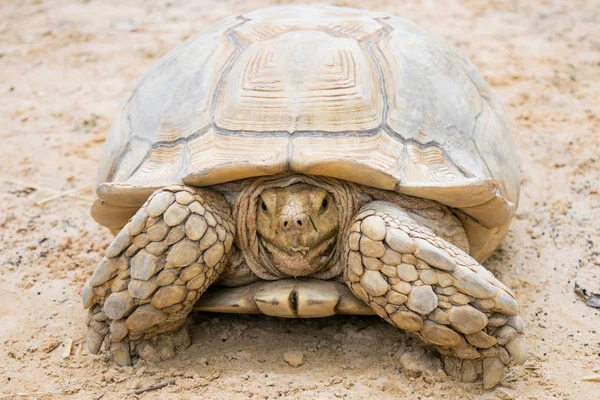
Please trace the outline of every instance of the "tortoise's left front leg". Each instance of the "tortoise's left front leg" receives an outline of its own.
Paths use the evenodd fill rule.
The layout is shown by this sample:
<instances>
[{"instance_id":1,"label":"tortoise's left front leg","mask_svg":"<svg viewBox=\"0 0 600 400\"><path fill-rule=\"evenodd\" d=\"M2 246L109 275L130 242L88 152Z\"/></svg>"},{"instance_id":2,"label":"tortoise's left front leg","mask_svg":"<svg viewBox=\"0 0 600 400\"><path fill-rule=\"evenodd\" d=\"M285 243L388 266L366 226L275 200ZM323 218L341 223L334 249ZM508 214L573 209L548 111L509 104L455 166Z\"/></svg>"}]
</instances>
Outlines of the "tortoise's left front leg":
<instances>
[{"instance_id":1,"label":"tortoise's left front leg","mask_svg":"<svg viewBox=\"0 0 600 400\"><path fill-rule=\"evenodd\" d=\"M393 325L417 335L425 342L436 345L441 353L446 356L446 371L461 376L463 381L474 382L479 375L483 375L484 386L489 389L498 383L511 359L521 364L526 356L522 321L518 315L518 306L512 291L499 281L475 260L459 248L435 235L432 231L416 223L398 206L388 202L377 201L366 205L355 218L348 237L348 258L345 279L351 290L380 316Z\"/></svg>"}]
</instances>

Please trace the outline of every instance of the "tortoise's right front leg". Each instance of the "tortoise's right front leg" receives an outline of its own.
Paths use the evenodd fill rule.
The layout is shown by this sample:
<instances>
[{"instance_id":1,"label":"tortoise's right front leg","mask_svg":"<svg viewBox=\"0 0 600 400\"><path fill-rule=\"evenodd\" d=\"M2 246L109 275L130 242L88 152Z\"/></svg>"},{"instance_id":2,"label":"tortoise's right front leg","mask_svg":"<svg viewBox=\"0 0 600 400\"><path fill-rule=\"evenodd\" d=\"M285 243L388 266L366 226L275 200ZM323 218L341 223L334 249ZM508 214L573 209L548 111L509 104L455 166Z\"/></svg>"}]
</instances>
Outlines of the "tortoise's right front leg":
<instances>
[{"instance_id":1,"label":"tortoise's right front leg","mask_svg":"<svg viewBox=\"0 0 600 400\"><path fill-rule=\"evenodd\" d=\"M186 326L187 316L197 299L218 277L225 266L225 259L232 246L234 234L234 227L229 206L221 195L211 190L199 189L176 185L155 192L114 239L108 248L106 254L82 290L83 307L90 309L87 320L88 330L87 342L90 352L97 353L103 342L107 343L116 363L120 365L131 365L130 354L136 354L153 362L172 357L175 348L188 346L189 342Z\"/></svg>"}]
</instances>

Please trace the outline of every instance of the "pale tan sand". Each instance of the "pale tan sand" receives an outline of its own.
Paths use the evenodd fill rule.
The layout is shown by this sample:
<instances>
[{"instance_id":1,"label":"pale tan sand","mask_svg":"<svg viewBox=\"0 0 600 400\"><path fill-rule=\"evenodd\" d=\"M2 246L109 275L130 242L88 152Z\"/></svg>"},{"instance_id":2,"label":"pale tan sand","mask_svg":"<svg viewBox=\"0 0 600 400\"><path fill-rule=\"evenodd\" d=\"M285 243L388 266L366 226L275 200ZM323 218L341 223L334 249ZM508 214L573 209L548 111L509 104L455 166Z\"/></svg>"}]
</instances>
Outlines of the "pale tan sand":
<instances>
[{"instance_id":1,"label":"pale tan sand","mask_svg":"<svg viewBox=\"0 0 600 400\"><path fill-rule=\"evenodd\" d=\"M575 280L600 292L600 1L501 1L486 5L479 2L340 1L336 4L388 11L413 20L450 41L471 58L507 106L522 166L522 192L519 212L504 243L485 265L515 291L522 306L532 357L493 391L485 393L480 384L462 384L445 377L429 348L376 317L341 317L313 320L287 320L256 316L196 315L192 326L193 346L176 359L154 366L141 362L129 368L116 367L106 355L90 356L82 343L85 314L79 300L79 291L109 243L110 235L89 218L89 196L103 140L112 119L138 76L155 60L193 33L230 14L277 3L265 1L7 1L0 1L0 373L0 394L29 393L38 398L124 399L131 391L174 381L171 385L139 395L143 399L316 398L368 398L599 399L600 382L581 379L600 373L600 311L585 306L573 292ZM295 369L284 360L285 352L301 351L305 363ZM82 200L70 195L34 205L60 192L81 189ZM33 191L5 179L53 189ZM63 358L72 339L72 353Z\"/></svg>"}]
</instances>

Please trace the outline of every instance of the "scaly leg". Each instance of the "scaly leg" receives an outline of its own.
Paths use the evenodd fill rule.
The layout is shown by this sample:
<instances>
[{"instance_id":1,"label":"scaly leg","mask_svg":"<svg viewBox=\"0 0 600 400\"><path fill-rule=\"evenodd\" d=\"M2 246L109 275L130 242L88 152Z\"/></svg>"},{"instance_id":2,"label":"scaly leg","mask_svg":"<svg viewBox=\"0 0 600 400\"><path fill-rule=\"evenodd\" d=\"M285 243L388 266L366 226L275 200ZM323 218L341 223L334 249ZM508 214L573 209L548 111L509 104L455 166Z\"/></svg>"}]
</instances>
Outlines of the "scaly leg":
<instances>
[{"instance_id":1,"label":"scaly leg","mask_svg":"<svg viewBox=\"0 0 600 400\"><path fill-rule=\"evenodd\" d=\"M485 388L491 388L499 382L512 358L517 363L522 363L527 356L523 333L524 327L513 292L462 250L437 236L411 219L400 207L388 202L377 201L365 205L355 218L348 237L348 266L345 271L345 280L355 295L371 306L377 314L393 325L416 334L425 342L436 345L445 358L446 369L451 375L460 376L463 381L474 382L481 373Z\"/></svg>"},{"instance_id":2,"label":"scaly leg","mask_svg":"<svg viewBox=\"0 0 600 400\"><path fill-rule=\"evenodd\" d=\"M87 320L88 330L87 342L90 352L97 353L105 341L116 363L120 365L131 365L131 355L137 354L151 362L172 358L176 349L187 347L190 343L186 325L187 316L196 301L211 283L215 281L225 266L225 260L233 244L234 230L230 208L223 197L214 191L175 185L155 192L114 239L108 248L106 254L82 290L83 307L90 309Z\"/></svg>"}]
</instances>

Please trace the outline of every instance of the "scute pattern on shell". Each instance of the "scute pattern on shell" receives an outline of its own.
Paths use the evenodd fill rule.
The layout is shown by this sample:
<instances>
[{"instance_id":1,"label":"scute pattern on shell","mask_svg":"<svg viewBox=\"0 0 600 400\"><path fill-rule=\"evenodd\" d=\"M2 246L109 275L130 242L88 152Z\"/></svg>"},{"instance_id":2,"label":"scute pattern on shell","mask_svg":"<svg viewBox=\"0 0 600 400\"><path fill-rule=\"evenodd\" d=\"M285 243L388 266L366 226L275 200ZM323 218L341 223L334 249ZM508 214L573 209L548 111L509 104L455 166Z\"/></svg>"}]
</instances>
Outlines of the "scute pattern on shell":
<instances>
[{"instance_id":1,"label":"scute pattern on shell","mask_svg":"<svg viewBox=\"0 0 600 400\"><path fill-rule=\"evenodd\" d=\"M270 7L225 20L211 33L194 36L156 63L146 73L114 123L104 148L97 179L99 198L91 212L99 223L118 229L126 222L116 217L134 211L155 189L182 181L191 186L203 186L249 177L286 172L323 175L434 200L461 210L479 224L479 230L488 233L474 258L486 258L500 240L504 230L487 231L507 224L514 213L519 188L518 167L509 128L502 107L473 65L448 46L409 21L383 14L338 7ZM148 209L151 216L164 211L165 203L175 201L170 195ZM166 220L179 221L177 206ZM186 205L190 197L182 194L176 204Z\"/></svg>"}]
</instances>

